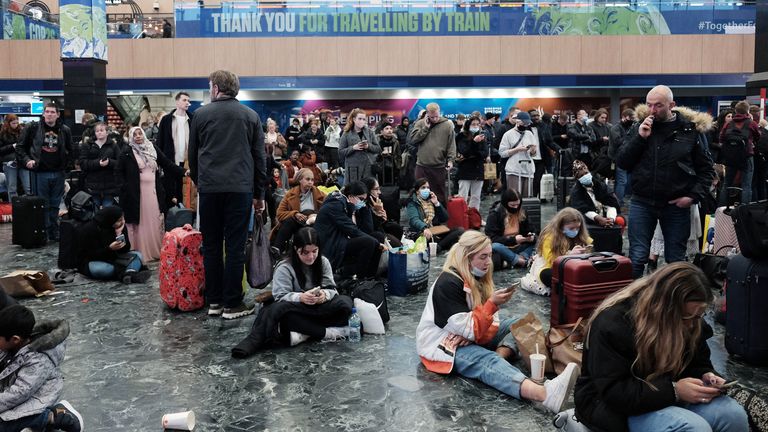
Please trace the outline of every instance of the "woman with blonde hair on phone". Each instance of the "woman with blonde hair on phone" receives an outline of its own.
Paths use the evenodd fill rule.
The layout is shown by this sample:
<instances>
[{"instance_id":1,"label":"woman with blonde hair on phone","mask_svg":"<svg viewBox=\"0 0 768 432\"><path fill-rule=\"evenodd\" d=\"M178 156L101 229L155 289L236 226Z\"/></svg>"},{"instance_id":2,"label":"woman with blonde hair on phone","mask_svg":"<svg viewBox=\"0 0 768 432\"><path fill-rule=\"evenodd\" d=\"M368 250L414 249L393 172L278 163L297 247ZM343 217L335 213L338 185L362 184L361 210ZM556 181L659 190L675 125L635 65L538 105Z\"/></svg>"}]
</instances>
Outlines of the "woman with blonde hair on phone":
<instances>
[{"instance_id":1,"label":"woman with blonde hair on phone","mask_svg":"<svg viewBox=\"0 0 768 432\"><path fill-rule=\"evenodd\" d=\"M495 291L492 275L492 251L490 238L477 231L466 231L451 249L440 274L430 290L417 330L417 350L423 364L430 371L442 374L456 373L462 376L478 380L514 398L542 402L543 407L554 413L559 412L567 399L579 373L577 365L571 362L559 376L540 385L530 379L508 361L516 356L515 344L509 329L515 320L511 319L500 320L499 307L509 301L514 292L514 287Z\"/></svg>"},{"instance_id":2,"label":"woman with blonde hair on phone","mask_svg":"<svg viewBox=\"0 0 768 432\"><path fill-rule=\"evenodd\" d=\"M727 387L725 380L716 374L712 365L707 341L714 333L702 316L714 299L707 278L701 270L687 262L676 262L663 267L651 275L638 280L606 299L594 312L590 320L583 356L583 374L577 383L575 393L576 413L580 422L591 428L615 432L633 431L724 432L749 431L747 414L736 401L722 394Z\"/></svg>"},{"instance_id":3,"label":"woman with blonde hair on phone","mask_svg":"<svg viewBox=\"0 0 768 432\"><path fill-rule=\"evenodd\" d=\"M339 164L344 167L345 172L344 177L345 185L361 180L367 177L376 176L372 169L381 150L376 135L368 126L368 118L364 110L356 108L350 112L342 135L339 142Z\"/></svg>"}]
</instances>

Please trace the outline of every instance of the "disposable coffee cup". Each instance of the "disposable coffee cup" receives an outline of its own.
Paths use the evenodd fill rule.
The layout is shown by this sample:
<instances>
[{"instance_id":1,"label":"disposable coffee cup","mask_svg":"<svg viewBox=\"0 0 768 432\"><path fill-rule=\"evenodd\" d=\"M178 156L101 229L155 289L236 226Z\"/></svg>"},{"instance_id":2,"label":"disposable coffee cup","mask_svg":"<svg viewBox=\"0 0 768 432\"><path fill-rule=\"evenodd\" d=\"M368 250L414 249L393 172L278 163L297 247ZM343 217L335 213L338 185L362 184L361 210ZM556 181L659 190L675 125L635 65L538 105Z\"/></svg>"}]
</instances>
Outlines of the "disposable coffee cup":
<instances>
[{"instance_id":1,"label":"disposable coffee cup","mask_svg":"<svg viewBox=\"0 0 768 432\"><path fill-rule=\"evenodd\" d=\"M430 256L432 257L436 257L437 253L437 243L435 242L430 242L429 244Z\"/></svg>"},{"instance_id":2,"label":"disposable coffee cup","mask_svg":"<svg viewBox=\"0 0 768 432\"><path fill-rule=\"evenodd\" d=\"M162 425L164 429L168 429L188 431L192 431L194 428L196 423L195 419L195 415L193 411L173 413L164 415L162 419Z\"/></svg>"},{"instance_id":3,"label":"disposable coffee cup","mask_svg":"<svg viewBox=\"0 0 768 432\"><path fill-rule=\"evenodd\" d=\"M530 355L531 373L531 378L534 382L541 383L544 381L545 366L547 357L543 354L537 354L535 353Z\"/></svg>"}]
</instances>

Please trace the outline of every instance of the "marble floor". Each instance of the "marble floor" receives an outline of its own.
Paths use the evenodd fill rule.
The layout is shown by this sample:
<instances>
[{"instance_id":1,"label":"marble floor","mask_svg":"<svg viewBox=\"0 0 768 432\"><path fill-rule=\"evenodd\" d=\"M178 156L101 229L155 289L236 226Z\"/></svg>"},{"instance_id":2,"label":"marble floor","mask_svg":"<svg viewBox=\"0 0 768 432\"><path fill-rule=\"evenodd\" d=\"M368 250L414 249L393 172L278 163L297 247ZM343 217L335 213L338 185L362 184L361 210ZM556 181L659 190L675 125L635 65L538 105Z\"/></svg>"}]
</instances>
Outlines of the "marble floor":
<instances>
[{"instance_id":1,"label":"marble floor","mask_svg":"<svg viewBox=\"0 0 768 432\"><path fill-rule=\"evenodd\" d=\"M64 368L66 396L86 418L86 431L161 431L161 418L164 413L189 410L197 413L197 431L550 431L552 416L476 382L455 376L445 377L425 371L415 352L415 331L427 293L406 297L389 297L390 322L386 336L364 336L362 343L306 343L296 347L265 352L245 360L233 360L229 350L247 334L254 317L231 321L207 317L204 312L178 313L168 310L158 297L158 277L154 276L144 285L126 285L91 281L78 277L72 284L62 285L54 296L22 301L40 318L65 318L72 322ZM10 245L11 225L1 224L0 231L0 274L19 268L55 271L57 249L54 245L28 251ZM710 340L714 362L721 375L768 393L768 368L756 368L730 360L723 347L723 327L716 326L716 336ZM519 290L501 312L502 316L521 316L531 309L546 324L549 311L548 300ZM496 284L507 285L521 276L517 271L505 271L494 274ZM434 281L445 258L434 259L429 281ZM545 221L555 212L550 203L542 208ZM482 201L484 210L490 206L491 198Z\"/></svg>"}]
</instances>

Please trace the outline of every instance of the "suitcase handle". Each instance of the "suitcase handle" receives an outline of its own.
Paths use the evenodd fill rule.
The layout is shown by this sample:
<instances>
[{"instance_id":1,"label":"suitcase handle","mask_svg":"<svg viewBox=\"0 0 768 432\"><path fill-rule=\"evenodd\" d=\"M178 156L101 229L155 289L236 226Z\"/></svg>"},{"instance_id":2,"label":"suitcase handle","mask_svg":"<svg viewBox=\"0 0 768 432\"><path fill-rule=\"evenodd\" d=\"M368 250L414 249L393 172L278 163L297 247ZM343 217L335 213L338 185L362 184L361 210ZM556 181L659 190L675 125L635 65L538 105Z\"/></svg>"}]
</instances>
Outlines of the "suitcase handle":
<instances>
[{"instance_id":1,"label":"suitcase handle","mask_svg":"<svg viewBox=\"0 0 768 432\"><path fill-rule=\"evenodd\" d=\"M618 266L618 260L611 258L609 259L605 259L597 260L592 262L594 268L599 272L611 271L615 270Z\"/></svg>"}]
</instances>

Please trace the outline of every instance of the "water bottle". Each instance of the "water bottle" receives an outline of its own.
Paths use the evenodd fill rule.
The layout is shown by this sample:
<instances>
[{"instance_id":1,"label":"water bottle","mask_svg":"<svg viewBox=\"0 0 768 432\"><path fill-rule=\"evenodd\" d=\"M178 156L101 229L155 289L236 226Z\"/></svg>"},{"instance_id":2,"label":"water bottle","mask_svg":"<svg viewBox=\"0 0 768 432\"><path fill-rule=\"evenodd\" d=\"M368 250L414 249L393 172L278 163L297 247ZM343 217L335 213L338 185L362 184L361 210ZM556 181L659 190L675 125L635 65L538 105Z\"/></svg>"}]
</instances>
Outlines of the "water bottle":
<instances>
[{"instance_id":1,"label":"water bottle","mask_svg":"<svg viewBox=\"0 0 768 432\"><path fill-rule=\"evenodd\" d=\"M349 328L349 336L348 340L351 342L360 342L361 338L361 321L356 309L357 308L353 308L352 313L350 317L348 322Z\"/></svg>"}]
</instances>

